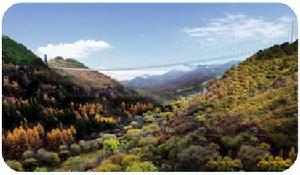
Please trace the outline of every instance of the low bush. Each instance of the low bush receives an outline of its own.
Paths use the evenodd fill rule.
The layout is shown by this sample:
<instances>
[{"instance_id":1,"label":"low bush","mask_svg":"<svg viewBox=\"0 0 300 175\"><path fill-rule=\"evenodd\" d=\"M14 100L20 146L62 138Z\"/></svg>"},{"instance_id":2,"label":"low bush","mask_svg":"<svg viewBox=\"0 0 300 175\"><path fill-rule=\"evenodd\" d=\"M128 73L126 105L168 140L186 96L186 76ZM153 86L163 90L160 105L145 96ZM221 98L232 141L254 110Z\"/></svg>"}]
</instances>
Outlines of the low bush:
<instances>
[{"instance_id":1,"label":"low bush","mask_svg":"<svg viewBox=\"0 0 300 175\"><path fill-rule=\"evenodd\" d=\"M31 158L34 158L35 157L35 153L33 151L29 150L25 151L22 155L23 160Z\"/></svg>"},{"instance_id":2,"label":"low bush","mask_svg":"<svg viewBox=\"0 0 300 175\"><path fill-rule=\"evenodd\" d=\"M79 145L82 151L85 152L89 152L91 149L91 145L84 140L80 140L79 143Z\"/></svg>"},{"instance_id":3,"label":"low bush","mask_svg":"<svg viewBox=\"0 0 300 175\"><path fill-rule=\"evenodd\" d=\"M5 162L10 168L16 171L24 171L23 165L19 162L15 160L9 160Z\"/></svg>"},{"instance_id":4,"label":"low bush","mask_svg":"<svg viewBox=\"0 0 300 175\"><path fill-rule=\"evenodd\" d=\"M27 158L29 159L25 159L23 162L23 167L27 169L31 169L37 166L38 165L38 161L34 158Z\"/></svg>"},{"instance_id":5,"label":"low bush","mask_svg":"<svg viewBox=\"0 0 300 175\"><path fill-rule=\"evenodd\" d=\"M154 133L159 131L160 129L158 125L154 123L152 124L151 124L143 126L143 130L147 133Z\"/></svg>"},{"instance_id":6,"label":"low bush","mask_svg":"<svg viewBox=\"0 0 300 175\"><path fill-rule=\"evenodd\" d=\"M85 163L83 159L79 156L74 156L76 157L71 157L66 160L61 166L63 169L70 171L84 171L84 163Z\"/></svg>"},{"instance_id":7,"label":"low bush","mask_svg":"<svg viewBox=\"0 0 300 175\"><path fill-rule=\"evenodd\" d=\"M120 144L120 142L116 139L111 138L109 139L104 141L103 146L104 144L103 148L104 146L104 150L108 150L109 151L114 152L119 148Z\"/></svg>"},{"instance_id":8,"label":"low bush","mask_svg":"<svg viewBox=\"0 0 300 175\"><path fill-rule=\"evenodd\" d=\"M77 155L81 153L81 149L79 145L74 143L75 144L71 144L70 148L72 156L73 155Z\"/></svg>"},{"instance_id":9,"label":"low bush","mask_svg":"<svg viewBox=\"0 0 300 175\"><path fill-rule=\"evenodd\" d=\"M140 157L136 155L129 154L129 155L124 156L122 160L122 165L126 166L130 165L136 161L140 161Z\"/></svg>"},{"instance_id":10,"label":"low bush","mask_svg":"<svg viewBox=\"0 0 300 175\"><path fill-rule=\"evenodd\" d=\"M39 149L37 152L36 157L39 162L43 164L50 165L57 165L60 161L60 159L57 153L47 151L44 149Z\"/></svg>"},{"instance_id":11,"label":"low bush","mask_svg":"<svg viewBox=\"0 0 300 175\"><path fill-rule=\"evenodd\" d=\"M145 161L142 162L136 161L134 162L130 165L126 167L125 171L130 172L142 172L157 171L157 169L151 162Z\"/></svg>"},{"instance_id":12,"label":"low bush","mask_svg":"<svg viewBox=\"0 0 300 175\"><path fill-rule=\"evenodd\" d=\"M158 139L156 137L152 136L149 136L141 138L138 142L138 145L143 147L144 146L153 146L157 145L158 141Z\"/></svg>"},{"instance_id":13,"label":"low bush","mask_svg":"<svg viewBox=\"0 0 300 175\"><path fill-rule=\"evenodd\" d=\"M67 158L67 157L71 156L71 153L68 146L66 145L60 145L59 150L59 156L63 159Z\"/></svg>"},{"instance_id":14,"label":"low bush","mask_svg":"<svg viewBox=\"0 0 300 175\"><path fill-rule=\"evenodd\" d=\"M129 126L131 126L131 128L135 129L139 128L139 125L137 121L132 121Z\"/></svg>"},{"instance_id":15,"label":"low bush","mask_svg":"<svg viewBox=\"0 0 300 175\"><path fill-rule=\"evenodd\" d=\"M114 172L121 171L121 168L123 168L119 165L108 163L104 163L106 164L103 164L96 168L95 171L100 172Z\"/></svg>"},{"instance_id":16,"label":"low bush","mask_svg":"<svg viewBox=\"0 0 300 175\"><path fill-rule=\"evenodd\" d=\"M34 172L47 172L49 170L45 167L39 167L35 168Z\"/></svg>"},{"instance_id":17,"label":"low bush","mask_svg":"<svg viewBox=\"0 0 300 175\"><path fill-rule=\"evenodd\" d=\"M98 142L99 147L103 147L103 144L105 140L107 140L111 138L113 139L117 139L116 135L114 134L105 134L100 138L96 139L97 144Z\"/></svg>"},{"instance_id":18,"label":"low bush","mask_svg":"<svg viewBox=\"0 0 300 175\"><path fill-rule=\"evenodd\" d=\"M98 140L90 140L86 142L91 146L91 150L94 151L99 149L100 148L100 144L96 141Z\"/></svg>"},{"instance_id":19,"label":"low bush","mask_svg":"<svg viewBox=\"0 0 300 175\"><path fill-rule=\"evenodd\" d=\"M126 137L129 139L134 139L138 137L139 137L142 132L142 130L140 129L129 129L128 131L127 129Z\"/></svg>"},{"instance_id":20,"label":"low bush","mask_svg":"<svg viewBox=\"0 0 300 175\"><path fill-rule=\"evenodd\" d=\"M144 120L147 122L154 122L155 120L154 116L152 115L146 115L145 117L144 115Z\"/></svg>"}]
</instances>

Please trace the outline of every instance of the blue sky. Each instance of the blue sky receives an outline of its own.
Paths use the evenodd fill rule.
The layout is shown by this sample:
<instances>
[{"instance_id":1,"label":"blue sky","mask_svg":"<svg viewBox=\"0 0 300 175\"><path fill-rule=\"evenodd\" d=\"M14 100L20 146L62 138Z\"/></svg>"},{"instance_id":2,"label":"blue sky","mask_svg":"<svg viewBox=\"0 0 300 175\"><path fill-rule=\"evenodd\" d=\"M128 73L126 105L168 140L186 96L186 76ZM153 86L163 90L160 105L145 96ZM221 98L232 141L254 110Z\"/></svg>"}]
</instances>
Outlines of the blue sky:
<instances>
[{"instance_id":1,"label":"blue sky","mask_svg":"<svg viewBox=\"0 0 300 175\"><path fill-rule=\"evenodd\" d=\"M3 33L23 44L39 55L47 54L49 56L59 55L76 58L91 67L104 68L130 67L173 62L193 60L195 56L200 54L212 48L220 48L233 45L240 42L266 38L265 42L271 42L283 40L288 37L290 21L296 18L291 10L286 6L282 4L217 4L212 4L16 4L5 13L3 20ZM229 48L222 52L230 52ZM222 51L214 51L221 54Z\"/></svg>"}]
</instances>

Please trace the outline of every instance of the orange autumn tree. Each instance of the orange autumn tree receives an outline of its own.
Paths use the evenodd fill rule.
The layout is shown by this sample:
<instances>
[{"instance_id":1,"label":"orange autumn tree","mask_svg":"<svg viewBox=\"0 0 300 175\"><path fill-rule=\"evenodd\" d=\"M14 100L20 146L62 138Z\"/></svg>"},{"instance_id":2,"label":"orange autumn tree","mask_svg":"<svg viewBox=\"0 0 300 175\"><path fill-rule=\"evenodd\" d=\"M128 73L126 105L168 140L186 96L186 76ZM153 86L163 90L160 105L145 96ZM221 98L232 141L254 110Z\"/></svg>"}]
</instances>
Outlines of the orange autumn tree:
<instances>
[{"instance_id":1,"label":"orange autumn tree","mask_svg":"<svg viewBox=\"0 0 300 175\"><path fill-rule=\"evenodd\" d=\"M44 134L44 129L42 125L38 123L37 125L32 128L28 128L26 120L24 124L23 122L19 127L14 129L13 131L9 131L5 134L3 136L3 143L4 149L7 149L7 153L13 156L20 156L24 151L29 150L36 150L41 147L42 142L42 138Z\"/></svg>"},{"instance_id":2,"label":"orange autumn tree","mask_svg":"<svg viewBox=\"0 0 300 175\"><path fill-rule=\"evenodd\" d=\"M99 103L86 103L84 104L79 104L78 110L75 110L76 115L77 119L83 119L89 121L87 120L94 119L97 114L101 114L103 112L103 108L101 104Z\"/></svg>"},{"instance_id":3,"label":"orange autumn tree","mask_svg":"<svg viewBox=\"0 0 300 175\"><path fill-rule=\"evenodd\" d=\"M76 129L72 126L69 128L65 128L67 129L61 128L63 127L52 129L49 133L48 131L46 137L47 143L48 143L51 150L56 150L58 149L60 145L68 145L74 142L76 133Z\"/></svg>"},{"instance_id":4,"label":"orange autumn tree","mask_svg":"<svg viewBox=\"0 0 300 175\"><path fill-rule=\"evenodd\" d=\"M135 104L131 104L129 107L128 111L133 114L138 114L144 112L146 110L151 110L153 109L153 105L150 103L142 103L138 102Z\"/></svg>"}]
</instances>

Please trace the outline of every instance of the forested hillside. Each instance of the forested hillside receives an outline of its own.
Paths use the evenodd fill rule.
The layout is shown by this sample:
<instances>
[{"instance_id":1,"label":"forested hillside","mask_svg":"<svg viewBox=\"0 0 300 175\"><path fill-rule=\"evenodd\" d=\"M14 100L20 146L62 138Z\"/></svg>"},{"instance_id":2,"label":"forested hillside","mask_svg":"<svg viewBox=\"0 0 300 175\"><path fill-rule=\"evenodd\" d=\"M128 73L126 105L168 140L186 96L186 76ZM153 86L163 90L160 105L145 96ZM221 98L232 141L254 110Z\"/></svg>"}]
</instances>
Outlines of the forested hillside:
<instances>
[{"instance_id":1,"label":"forested hillside","mask_svg":"<svg viewBox=\"0 0 300 175\"><path fill-rule=\"evenodd\" d=\"M11 40L9 44L2 47L13 47L17 49L3 49L3 114L3 148L4 158L9 166L18 171L281 171L289 168L296 159L297 151L297 132L298 113L297 108L298 46L297 41L291 44L287 43L277 45L257 53L229 70L221 78L206 83L204 92L191 97L183 97L167 105L153 105L150 100L124 87L117 82L102 74L81 72L54 71L38 61L30 62L22 61L14 62L12 56L31 51L25 50L17 54L10 54L11 50L18 51L25 48ZM104 87L102 82L109 82Z\"/></svg>"},{"instance_id":2,"label":"forested hillside","mask_svg":"<svg viewBox=\"0 0 300 175\"><path fill-rule=\"evenodd\" d=\"M5 159L19 159L24 152L28 150L33 151L43 148L54 151L58 149L60 145L72 143L84 139L89 139L98 137L98 135L107 130L113 131L118 129L125 123L130 121L133 115L138 114L149 108L153 108L151 101L134 91L123 86L119 83L101 74L94 73L97 80L97 86L90 85L85 82L78 81L76 77L69 75L63 75L49 68L33 53L24 46L12 40L6 36L3 36L2 71L3 88L2 95L3 147L3 155Z\"/></svg>"},{"instance_id":3,"label":"forested hillside","mask_svg":"<svg viewBox=\"0 0 300 175\"><path fill-rule=\"evenodd\" d=\"M208 169L217 170L261 170L276 171L288 168L295 159L295 150L297 147L297 124L298 120L297 101L297 90L298 86L297 79L298 75L297 50L297 41L292 44L285 43L281 45L276 45L266 50L260 51L237 66L227 71L221 79L216 80L209 82L204 93L199 94L198 96L177 102L179 108L167 126L170 131L166 130L163 135L168 140L157 147L162 152L163 161L168 163L175 168L191 170L204 170ZM204 142L212 144L216 144L212 150L206 149ZM183 150L180 154L174 155L178 150ZM195 165L195 167L185 166L191 164ZM189 139L197 139L189 143ZM172 144L179 145L174 148Z\"/></svg>"}]
</instances>

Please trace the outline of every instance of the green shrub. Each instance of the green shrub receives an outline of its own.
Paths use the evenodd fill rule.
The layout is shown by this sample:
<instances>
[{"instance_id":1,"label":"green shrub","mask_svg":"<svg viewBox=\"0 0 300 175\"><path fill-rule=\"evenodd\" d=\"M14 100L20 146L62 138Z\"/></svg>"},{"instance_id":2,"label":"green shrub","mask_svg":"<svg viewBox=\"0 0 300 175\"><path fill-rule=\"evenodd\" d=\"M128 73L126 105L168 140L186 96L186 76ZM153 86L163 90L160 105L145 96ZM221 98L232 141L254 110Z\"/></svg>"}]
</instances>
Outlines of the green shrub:
<instances>
[{"instance_id":1,"label":"green shrub","mask_svg":"<svg viewBox=\"0 0 300 175\"><path fill-rule=\"evenodd\" d=\"M281 98L273 100L271 104L269 105L269 109L272 110L273 110L279 106L282 106L288 104L288 100L283 98Z\"/></svg>"},{"instance_id":2,"label":"green shrub","mask_svg":"<svg viewBox=\"0 0 300 175\"><path fill-rule=\"evenodd\" d=\"M125 156L124 156L122 160L122 165L127 166L132 164L137 161L140 161L140 157L136 155L130 154Z\"/></svg>"},{"instance_id":3,"label":"green shrub","mask_svg":"<svg viewBox=\"0 0 300 175\"><path fill-rule=\"evenodd\" d=\"M59 163L60 161L60 159L57 153L47 151L44 149L39 149L37 152L36 156L38 161L40 161L42 163L49 165L55 165Z\"/></svg>"},{"instance_id":4,"label":"green shrub","mask_svg":"<svg viewBox=\"0 0 300 175\"><path fill-rule=\"evenodd\" d=\"M203 168L205 164L208 160L216 158L218 155L219 157L219 152L217 151L218 147L218 146L214 144L210 144L207 146L191 145L187 148L181 151L177 156L179 161L182 168L190 170L201 170L202 166Z\"/></svg>"},{"instance_id":5,"label":"green shrub","mask_svg":"<svg viewBox=\"0 0 300 175\"><path fill-rule=\"evenodd\" d=\"M139 146L153 146L157 145L158 141L158 139L156 137L152 136L146 136L148 137L144 137L139 140L138 143Z\"/></svg>"},{"instance_id":6,"label":"green shrub","mask_svg":"<svg viewBox=\"0 0 300 175\"><path fill-rule=\"evenodd\" d=\"M80 140L79 143L79 145L82 151L85 152L89 152L91 149L91 145L84 140Z\"/></svg>"},{"instance_id":7,"label":"green shrub","mask_svg":"<svg viewBox=\"0 0 300 175\"><path fill-rule=\"evenodd\" d=\"M64 159L70 156L71 154L71 153L68 146L66 145L60 145L59 150L59 156Z\"/></svg>"},{"instance_id":8,"label":"green shrub","mask_svg":"<svg viewBox=\"0 0 300 175\"><path fill-rule=\"evenodd\" d=\"M174 115L174 113L172 112L162 112L158 114L163 118L167 119L167 120L173 117Z\"/></svg>"},{"instance_id":9,"label":"green shrub","mask_svg":"<svg viewBox=\"0 0 300 175\"><path fill-rule=\"evenodd\" d=\"M49 170L45 167L39 167L35 168L34 172L47 172Z\"/></svg>"},{"instance_id":10,"label":"green shrub","mask_svg":"<svg viewBox=\"0 0 300 175\"><path fill-rule=\"evenodd\" d=\"M102 137L103 142L104 141L111 138L116 139L117 138L115 134L104 134Z\"/></svg>"},{"instance_id":11,"label":"green shrub","mask_svg":"<svg viewBox=\"0 0 300 175\"><path fill-rule=\"evenodd\" d=\"M5 162L10 168L16 171L24 171L23 165L19 162L15 160L9 160Z\"/></svg>"},{"instance_id":12,"label":"green shrub","mask_svg":"<svg viewBox=\"0 0 300 175\"><path fill-rule=\"evenodd\" d=\"M100 163L108 156L107 152L104 150L99 150L99 151L95 159L95 163L99 164Z\"/></svg>"},{"instance_id":13,"label":"green shrub","mask_svg":"<svg viewBox=\"0 0 300 175\"><path fill-rule=\"evenodd\" d=\"M201 132L196 131L194 132L193 132L189 134L187 135L189 136L186 136L188 140L188 144L191 145L207 145L208 143L208 142L207 138L203 136Z\"/></svg>"},{"instance_id":14,"label":"green shrub","mask_svg":"<svg viewBox=\"0 0 300 175\"><path fill-rule=\"evenodd\" d=\"M81 149L79 145L74 143L74 145L73 143L70 147L71 153L73 155L77 155L81 153Z\"/></svg>"},{"instance_id":15,"label":"green shrub","mask_svg":"<svg viewBox=\"0 0 300 175\"><path fill-rule=\"evenodd\" d=\"M59 151L68 150L68 146L66 145L60 145L59 147Z\"/></svg>"},{"instance_id":16,"label":"green shrub","mask_svg":"<svg viewBox=\"0 0 300 175\"><path fill-rule=\"evenodd\" d=\"M61 166L64 170L75 171L84 171L84 163L85 163L82 157L78 156L74 156L76 157L71 157L66 160Z\"/></svg>"},{"instance_id":17,"label":"green shrub","mask_svg":"<svg viewBox=\"0 0 300 175\"><path fill-rule=\"evenodd\" d=\"M108 163L104 163L106 164L103 164L96 168L95 171L100 172L112 172L121 171L122 167L119 165Z\"/></svg>"},{"instance_id":18,"label":"green shrub","mask_svg":"<svg viewBox=\"0 0 300 175\"><path fill-rule=\"evenodd\" d=\"M132 154L140 154L142 152L142 148L133 148L129 150L129 153Z\"/></svg>"},{"instance_id":19,"label":"green shrub","mask_svg":"<svg viewBox=\"0 0 300 175\"><path fill-rule=\"evenodd\" d=\"M136 129L140 126L139 125L137 121L132 121L129 126L130 126L134 129Z\"/></svg>"},{"instance_id":20,"label":"green shrub","mask_svg":"<svg viewBox=\"0 0 300 175\"><path fill-rule=\"evenodd\" d=\"M98 143L97 140L89 140L87 143L91 146L91 150L94 151L99 149L101 144L102 147L102 144Z\"/></svg>"},{"instance_id":21,"label":"green shrub","mask_svg":"<svg viewBox=\"0 0 300 175\"><path fill-rule=\"evenodd\" d=\"M103 146L104 141L110 139L110 138L114 139L118 139L117 138L115 134L105 134L100 138L96 139L97 143L102 146Z\"/></svg>"},{"instance_id":22,"label":"green shrub","mask_svg":"<svg viewBox=\"0 0 300 175\"><path fill-rule=\"evenodd\" d=\"M240 160L241 160L243 164L245 169L250 169L256 167L257 164L260 159L262 159L266 158L270 155L269 148L270 150L270 146L268 144L262 143L260 145L253 147L255 146L247 145L242 145L238 153L238 156Z\"/></svg>"},{"instance_id":23,"label":"green shrub","mask_svg":"<svg viewBox=\"0 0 300 175\"><path fill-rule=\"evenodd\" d=\"M206 167L208 167L208 169L216 171L235 171L239 170L243 167L241 161L242 160L237 159L233 159L230 157L227 156L223 157L219 156L215 159L211 159L206 163Z\"/></svg>"},{"instance_id":24,"label":"green shrub","mask_svg":"<svg viewBox=\"0 0 300 175\"><path fill-rule=\"evenodd\" d=\"M278 156L277 156L274 158L273 156L269 156L267 159L263 159L258 162L257 166L260 170L267 171L283 171L289 168L293 163L294 162L290 159L283 159L282 157Z\"/></svg>"},{"instance_id":25,"label":"green shrub","mask_svg":"<svg viewBox=\"0 0 300 175\"><path fill-rule=\"evenodd\" d=\"M163 143L164 144L159 145L157 150L159 155L164 159L168 159L168 160L176 162L178 161L177 156L178 153L185 149L188 145L188 140L185 136L185 138L183 138L175 136L173 136Z\"/></svg>"},{"instance_id":26,"label":"green shrub","mask_svg":"<svg viewBox=\"0 0 300 175\"><path fill-rule=\"evenodd\" d=\"M71 152L68 150L63 150L59 152L59 156L62 158L66 158L70 156L71 156Z\"/></svg>"},{"instance_id":27,"label":"green shrub","mask_svg":"<svg viewBox=\"0 0 300 175\"><path fill-rule=\"evenodd\" d=\"M104 150L108 150L113 152L117 150L119 148L120 144L120 142L116 139L110 138L106 140L105 140L103 144L104 146Z\"/></svg>"},{"instance_id":28,"label":"green shrub","mask_svg":"<svg viewBox=\"0 0 300 175\"><path fill-rule=\"evenodd\" d=\"M25 151L22 155L23 160L31 158L34 158L35 157L35 153L33 151L29 150Z\"/></svg>"},{"instance_id":29,"label":"green shrub","mask_svg":"<svg viewBox=\"0 0 300 175\"><path fill-rule=\"evenodd\" d=\"M237 149L240 145L242 141L242 138L240 137L224 136L221 138L221 142L223 146L224 144L225 148L230 149Z\"/></svg>"},{"instance_id":30,"label":"green shrub","mask_svg":"<svg viewBox=\"0 0 300 175\"><path fill-rule=\"evenodd\" d=\"M126 167L125 171L130 172L142 172L157 171L157 169L151 162L145 161L141 162L138 161L134 162L130 165Z\"/></svg>"},{"instance_id":31,"label":"green shrub","mask_svg":"<svg viewBox=\"0 0 300 175\"><path fill-rule=\"evenodd\" d=\"M160 129L158 125L154 123L150 124L145 126L143 126L143 130L147 133L154 133L159 131Z\"/></svg>"},{"instance_id":32,"label":"green shrub","mask_svg":"<svg viewBox=\"0 0 300 175\"><path fill-rule=\"evenodd\" d=\"M196 121L199 122L204 122L206 120L205 115L201 114L199 114L195 116Z\"/></svg>"},{"instance_id":33,"label":"green shrub","mask_svg":"<svg viewBox=\"0 0 300 175\"><path fill-rule=\"evenodd\" d=\"M142 131L141 129L129 129L128 131L127 129L126 137L129 139L133 139L139 137Z\"/></svg>"},{"instance_id":34,"label":"green shrub","mask_svg":"<svg viewBox=\"0 0 300 175\"><path fill-rule=\"evenodd\" d=\"M34 158L27 158L29 159L25 159L23 162L23 166L26 168L30 169L38 165L38 161Z\"/></svg>"},{"instance_id":35,"label":"green shrub","mask_svg":"<svg viewBox=\"0 0 300 175\"><path fill-rule=\"evenodd\" d=\"M145 117L144 115L144 120L147 122L154 122L155 120L154 116L152 115L146 115Z\"/></svg>"},{"instance_id":36,"label":"green shrub","mask_svg":"<svg viewBox=\"0 0 300 175\"><path fill-rule=\"evenodd\" d=\"M130 126L124 126L123 129L126 130L132 129L133 127L129 125Z\"/></svg>"},{"instance_id":37,"label":"green shrub","mask_svg":"<svg viewBox=\"0 0 300 175\"><path fill-rule=\"evenodd\" d=\"M119 171L123 170L128 171L156 171L157 169L152 163L147 161L142 161L141 163L140 157L136 155L121 153L117 153L119 154L115 154L109 157L104 161L102 163L99 167L96 168L96 171Z\"/></svg>"}]
</instances>

